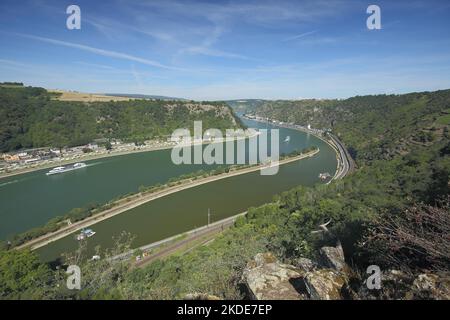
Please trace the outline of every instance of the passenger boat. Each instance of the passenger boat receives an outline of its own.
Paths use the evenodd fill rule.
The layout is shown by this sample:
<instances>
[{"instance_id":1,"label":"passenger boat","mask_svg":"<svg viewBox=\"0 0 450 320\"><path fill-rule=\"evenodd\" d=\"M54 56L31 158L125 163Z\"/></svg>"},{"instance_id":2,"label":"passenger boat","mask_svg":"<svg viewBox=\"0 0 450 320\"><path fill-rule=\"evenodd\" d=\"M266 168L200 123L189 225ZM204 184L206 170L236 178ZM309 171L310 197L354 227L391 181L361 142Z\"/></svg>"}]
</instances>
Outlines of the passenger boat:
<instances>
[{"instance_id":1,"label":"passenger boat","mask_svg":"<svg viewBox=\"0 0 450 320\"><path fill-rule=\"evenodd\" d=\"M46 175L52 175L60 173L62 173L79 169L83 168L87 166L85 163L75 163L75 164L64 166L62 166L56 167L47 172Z\"/></svg>"}]
</instances>

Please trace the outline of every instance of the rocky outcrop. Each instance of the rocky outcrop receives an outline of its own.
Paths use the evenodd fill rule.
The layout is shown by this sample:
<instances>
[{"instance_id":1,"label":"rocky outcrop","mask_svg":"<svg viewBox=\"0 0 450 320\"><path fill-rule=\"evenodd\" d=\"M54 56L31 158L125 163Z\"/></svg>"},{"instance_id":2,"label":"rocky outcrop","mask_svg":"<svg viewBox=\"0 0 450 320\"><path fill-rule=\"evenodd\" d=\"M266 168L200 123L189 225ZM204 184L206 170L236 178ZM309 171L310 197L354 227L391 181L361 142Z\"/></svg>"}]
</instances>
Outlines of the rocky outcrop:
<instances>
[{"instance_id":1,"label":"rocky outcrop","mask_svg":"<svg viewBox=\"0 0 450 320\"><path fill-rule=\"evenodd\" d=\"M301 270L291 265L283 264L277 261L276 257L270 253L257 254L253 260L249 262L243 273L243 282L246 286L248 290L249 298L260 300L302 300L306 298L302 291L301 287L303 283L302 279L303 275Z\"/></svg>"},{"instance_id":2,"label":"rocky outcrop","mask_svg":"<svg viewBox=\"0 0 450 320\"><path fill-rule=\"evenodd\" d=\"M270 299L285 300L301 300L310 299L329 300L342 298L341 291L346 282L346 277L336 270L331 269L318 268L318 264L309 259L303 258L296 259L293 265L281 264L272 253L265 253L256 255L253 260L248 263L243 273L242 279L248 291L248 297L252 299L263 300Z\"/></svg>"},{"instance_id":3,"label":"rocky outcrop","mask_svg":"<svg viewBox=\"0 0 450 320\"><path fill-rule=\"evenodd\" d=\"M336 271L331 269L321 269L316 271L308 272L304 279L306 289L310 298L316 300L338 300L343 298L341 292L343 287L346 283L346 278L340 274Z\"/></svg>"},{"instance_id":4,"label":"rocky outcrop","mask_svg":"<svg viewBox=\"0 0 450 320\"><path fill-rule=\"evenodd\" d=\"M381 289L370 289L363 274L356 273L345 263L342 247L338 245L337 247L324 247L320 249L317 263L309 259L299 258L292 261L292 265L280 263L272 253L257 254L247 265L243 273L242 280L248 290L248 298L260 300L272 299L277 300L310 300L371 299L433 299L446 300L450 299L450 273L425 273L417 275L397 270L386 270L381 272Z\"/></svg>"},{"instance_id":5,"label":"rocky outcrop","mask_svg":"<svg viewBox=\"0 0 450 320\"><path fill-rule=\"evenodd\" d=\"M306 258L300 257L302 258L295 259L294 263L292 264L298 268L306 272L312 271L316 269L317 268L317 264L311 260Z\"/></svg>"},{"instance_id":6,"label":"rocky outcrop","mask_svg":"<svg viewBox=\"0 0 450 320\"><path fill-rule=\"evenodd\" d=\"M348 267L345 261L344 253L341 245L339 244L335 247L322 247L319 251L319 264L325 267L333 269L339 272L347 272Z\"/></svg>"}]
</instances>

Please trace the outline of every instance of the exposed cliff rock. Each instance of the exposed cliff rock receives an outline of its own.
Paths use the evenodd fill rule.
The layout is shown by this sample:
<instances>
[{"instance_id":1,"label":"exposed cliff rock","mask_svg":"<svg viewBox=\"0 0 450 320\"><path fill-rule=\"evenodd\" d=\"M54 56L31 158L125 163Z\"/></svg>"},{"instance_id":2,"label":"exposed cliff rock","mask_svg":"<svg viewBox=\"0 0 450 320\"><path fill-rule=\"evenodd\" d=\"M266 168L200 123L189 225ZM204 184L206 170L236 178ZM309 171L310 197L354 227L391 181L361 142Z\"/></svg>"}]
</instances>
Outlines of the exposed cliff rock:
<instances>
[{"instance_id":1,"label":"exposed cliff rock","mask_svg":"<svg viewBox=\"0 0 450 320\"><path fill-rule=\"evenodd\" d=\"M335 270L339 272L345 272L348 267L345 261L344 254L343 250L340 244L335 247L322 247L319 251L319 262L322 266L330 268Z\"/></svg>"},{"instance_id":2,"label":"exposed cliff rock","mask_svg":"<svg viewBox=\"0 0 450 320\"><path fill-rule=\"evenodd\" d=\"M296 259L293 264L300 269L307 272L315 270L318 266L315 262L309 259L301 257L301 258Z\"/></svg>"},{"instance_id":3,"label":"exposed cliff rock","mask_svg":"<svg viewBox=\"0 0 450 320\"><path fill-rule=\"evenodd\" d=\"M260 300L310 300L373 299L429 299L446 300L450 299L450 276L449 272L413 274L397 270L386 270L381 272L381 289L368 289L365 276L353 271L345 262L342 247L336 247L322 247L319 252L318 263L309 259L303 258L294 259L293 265L280 263L272 253L257 254L244 270L242 280L248 291L248 298Z\"/></svg>"},{"instance_id":4,"label":"exposed cliff rock","mask_svg":"<svg viewBox=\"0 0 450 320\"><path fill-rule=\"evenodd\" d=\"M336 271L331 269L321 269L312 272L308 272L304 279L306 289L310 298L316 300L338 300L343 298L341 292L343 287L346 283L346 278L340 274Z\"/></svg>"},{"instance_id":5,"label":"exposed cliff rock","mask_svg":"<svg viewBox=\"0 0 450 320\"><path fill-rule=\"evenodd\" d=\"M302 300L307 297L301 293L302 277L302 271L291 265L282 264L278 262L274 255L270 253L257 254L253 260L249 262L243 274L243 281L247 288L250 298L260 300L267 300L271 299L278 300Z\"/></svg>"},{"instance_id":6,"label":"exposed cliff rock","mask_svg":"<svg viewBox=\"0 0 450 320\"><path fill-rule=\"evenodd\" d=\"M295 261L295 265L281 264L272 253L257 254L254 259L248 263L246 268L243 273L243 281L248 290L249 298L261 300L272 299L302 300L307 299L319 299L323 300L338 299L342 298L341 291L346 282L346 277L336 270L328 269L317 269L318 265L311 260L304 258L300 258Z\"/></svg>"}]
</instances>

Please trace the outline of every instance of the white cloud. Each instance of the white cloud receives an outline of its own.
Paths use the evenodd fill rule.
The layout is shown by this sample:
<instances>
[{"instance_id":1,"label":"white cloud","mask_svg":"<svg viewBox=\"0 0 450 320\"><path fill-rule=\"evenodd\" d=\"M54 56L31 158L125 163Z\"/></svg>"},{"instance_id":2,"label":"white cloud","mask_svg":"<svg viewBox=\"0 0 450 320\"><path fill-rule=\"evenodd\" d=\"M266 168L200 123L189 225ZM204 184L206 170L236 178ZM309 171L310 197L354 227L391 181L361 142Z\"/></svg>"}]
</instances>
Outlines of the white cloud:
<instances>
[{"instance_id":1,"label":"white cloud","mask_svg":"<svg viewBox=\"0 0 450 320\"><path fill-rule=\"evenodd\" d=\"M39 41L49 43L56 45L70 47L89 52L99 55L109 57L131 61L159 68L171 70L176 70L180 71L185 69L165 65L155 61L120 52L102 49L81 44L64 41L59 40L50 38L42 37L32 35L15 33L17 35Z\"/></svg>"},{"instance_id":2,"label":"white cloud","mask_svg":"<svg viewBox=\"0 0 450 320\"><path fill-rule=\"evenodd\" d=\"M317 30L313 30L315 31L311 31L307 32L297 35L284 39L283 41L290 41L302 38L307 36L310 35L317 33Z\"/></svg>"}]
</instances>

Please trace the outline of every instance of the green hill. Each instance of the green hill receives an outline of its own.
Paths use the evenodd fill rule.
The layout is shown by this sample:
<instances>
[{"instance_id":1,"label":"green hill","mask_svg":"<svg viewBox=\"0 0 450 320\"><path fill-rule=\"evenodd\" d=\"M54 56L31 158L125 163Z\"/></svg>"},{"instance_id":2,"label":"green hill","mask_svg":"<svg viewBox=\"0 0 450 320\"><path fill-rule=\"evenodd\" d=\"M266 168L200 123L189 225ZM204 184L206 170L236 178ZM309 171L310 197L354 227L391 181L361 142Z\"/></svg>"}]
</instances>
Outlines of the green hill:
<instances>
[{"instance_id":1,"label":"green hill","mask_svg":"<svg viewBox=\"0 0 450 320\"><path fill-rule=\"evenodd\" d=\"M55 147L73 146L85 144L99 138L113 138L128 141L144 140L169 135L177 128L188 128L193 129L193 120L202 120L204 128L216 128L222 130L239 126L230 108L225 104L213 102L200 103L183 101L141 100L101 102L92 102L60 101L54 99L55 95L41 88L13 86L0 86L0 151L9 151L23 148L42 147L50 146Z\"/></svg>"},{"instance_id":2,"label":"green hill","mask_svg":"<svg viewBox=\"0 0 450 320\"><path fill-rule=\"evenodd\" d=\"M253 112L257 115L303 125L311 124L314 128L329 128L335 133L342 138L358 161L369 161L377 159L391 159L397 155L404 155L417 146L430 144L443 138L443 134L447 134L450 121L450 90L442 90L444 91L415 93L400 95L384 95L355 97L343 100L309 100L287 101L267 101Z\"/></svg>"}]
</instances>

